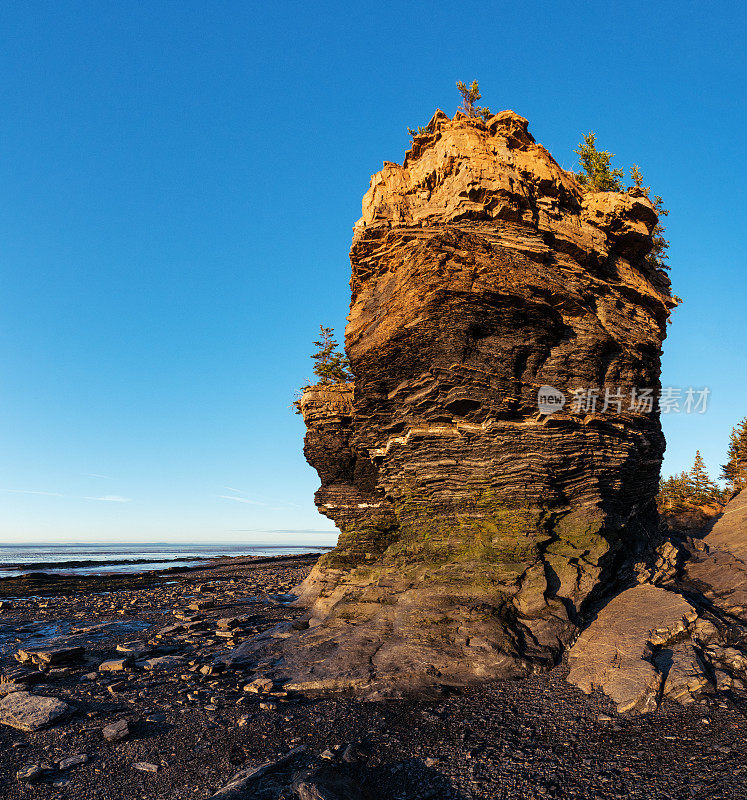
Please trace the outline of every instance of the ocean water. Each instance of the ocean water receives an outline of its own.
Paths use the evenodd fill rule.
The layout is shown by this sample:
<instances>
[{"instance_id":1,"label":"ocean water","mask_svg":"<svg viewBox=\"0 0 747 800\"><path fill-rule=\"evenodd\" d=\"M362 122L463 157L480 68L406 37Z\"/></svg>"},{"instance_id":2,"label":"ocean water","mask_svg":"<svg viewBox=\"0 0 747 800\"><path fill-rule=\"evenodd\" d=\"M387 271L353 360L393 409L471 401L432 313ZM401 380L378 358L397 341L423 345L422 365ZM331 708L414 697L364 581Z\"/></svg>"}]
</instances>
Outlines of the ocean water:
<instances>
[{"instance_id":1,"label":"ocean water","mask_svg":"<svg viewBox=\"0 0 747 800\"><path fill-rule=\"evenodd\" d=\"M332 548L327 546L255 544L248 545L230 544L163 543L159 544L92 544L0 544L0 578L15 576L30 572L91 574L131 573L178 566L196 566L206 560L223 556L272 556L305 553L322 553Z\"/></svg>"}]
</instances>

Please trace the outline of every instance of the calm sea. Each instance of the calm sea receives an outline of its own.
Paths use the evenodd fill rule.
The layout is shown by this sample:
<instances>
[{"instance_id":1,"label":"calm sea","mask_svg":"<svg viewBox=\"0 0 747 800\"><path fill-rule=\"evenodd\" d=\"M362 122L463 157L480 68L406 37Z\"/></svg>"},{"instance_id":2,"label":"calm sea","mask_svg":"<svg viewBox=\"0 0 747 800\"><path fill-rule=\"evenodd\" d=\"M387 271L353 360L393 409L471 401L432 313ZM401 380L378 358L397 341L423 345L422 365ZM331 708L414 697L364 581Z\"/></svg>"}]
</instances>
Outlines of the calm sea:
<instances>
[{"instance_id":1,"label":"calm sea","mask_svg":"<svg viewBox=\"0 0 747 800\"><path fill-rule=\"evenodd\" d=\"M254 544L250 545L177 543L159 544L87 544L22 544L0 545L0 578L14 576L29 572L43 572L87 574L129 573L178 566L196 566L205 560L222 556L271 556L304 553L322 553L332 548L326 546Z\"/></svg>"}]
</instances>

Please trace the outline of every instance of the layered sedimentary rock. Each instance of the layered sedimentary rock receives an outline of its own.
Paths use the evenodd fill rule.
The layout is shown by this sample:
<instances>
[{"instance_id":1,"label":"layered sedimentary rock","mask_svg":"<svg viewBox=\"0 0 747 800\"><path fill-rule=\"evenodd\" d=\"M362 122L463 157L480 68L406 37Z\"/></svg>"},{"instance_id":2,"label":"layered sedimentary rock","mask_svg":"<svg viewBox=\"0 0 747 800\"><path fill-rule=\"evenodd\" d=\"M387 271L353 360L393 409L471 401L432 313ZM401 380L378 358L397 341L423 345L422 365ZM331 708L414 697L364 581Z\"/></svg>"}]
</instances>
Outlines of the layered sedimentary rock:
<instances>
[{"instance_id":1,"label":"layered sedimentary rock","mask_svg":"<svg viewBox=\"0 0 747 800\"><path fill-rule=\"evenodd\" d=\"M363 687L373 695L431 683L458 683L517 674L552 665L576 633L585 602L617 581L626 563L652 539L658 522L654 503L664 445L657 409L641 391L659 389L660 353L672 300L668 278L646 260L657 215L643 190L601 193L585 190L528 132L526 120L507 110L485 121L436 114L400 165L388 162L371 180L351 246L351 307L345 340L355 385L313 387L304 393L301 406L308 430L304 452L322 480L316 504L341 530L338 548L322 558L302 588L300 602L310 605L310 628L287 641L284 662L296 685L311 689ZM565 405L555 413L540 413L537 392L549 386L565 395Z\"/></svg>"}]
</instances>

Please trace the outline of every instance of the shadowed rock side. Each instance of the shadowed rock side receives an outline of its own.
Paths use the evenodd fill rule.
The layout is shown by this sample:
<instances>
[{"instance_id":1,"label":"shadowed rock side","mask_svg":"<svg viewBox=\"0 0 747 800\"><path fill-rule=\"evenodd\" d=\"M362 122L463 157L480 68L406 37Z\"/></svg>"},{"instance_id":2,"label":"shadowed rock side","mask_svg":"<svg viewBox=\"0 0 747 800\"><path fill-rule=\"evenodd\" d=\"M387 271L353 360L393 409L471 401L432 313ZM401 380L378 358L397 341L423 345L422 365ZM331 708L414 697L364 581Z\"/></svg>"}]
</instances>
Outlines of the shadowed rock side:
<instances>
[{"instance_id":1,"label":"shadowed rock side","mask_svg":"<svg viewBox=\"0 0 747 800\"><path fill-rule=\"evenodd\" d=\"M484 122L438 112L400 165L388 162L371 180L350 250L352 302L345 342L356 384L310 388L300 403L308 429L304 452L323 482L316 496L318 508L342 530L337 548L323 557L302 587L300 602L311 608L310 628L284 641L285 667L299 689L359 688L380 696L433 683L453 684L521 674L553 664L577 631L580 610L592 593L610 587L630 559L650 542L658 523L654 504L664 443L656 408L629 408L634 390L659 388L660 352L672 301L668 277L645 262L657 217L644 192L588 193L530 136L525 119L507 110ZM550 417L538 413L537 393L546 384L563 391L569 402ZM597 410L570 408L574 389L598 389ZM612 401L602 414L606 389Z\"/></svg>"}]
</instances>

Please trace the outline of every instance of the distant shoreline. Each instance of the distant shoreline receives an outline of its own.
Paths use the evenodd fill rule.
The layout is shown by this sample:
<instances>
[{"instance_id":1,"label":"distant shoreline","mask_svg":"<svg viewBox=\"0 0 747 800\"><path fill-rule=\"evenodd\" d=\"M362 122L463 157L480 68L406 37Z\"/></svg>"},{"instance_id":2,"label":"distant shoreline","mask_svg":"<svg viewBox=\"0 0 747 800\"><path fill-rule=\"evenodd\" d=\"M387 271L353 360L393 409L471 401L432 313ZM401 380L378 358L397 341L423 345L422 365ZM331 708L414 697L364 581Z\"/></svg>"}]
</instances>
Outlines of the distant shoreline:
<instances>
[{"instance_id":1,"label":"distant shoreline","mask_svg":"<svg viewBox=\"0 0 747 800\"><path fill-rule=\"evenodd\" d=\"M175 565L149 570L145 569L135 572L95 573L33 571L23 572L10 576L0 577L0 600L37 596L67 596L73 594L92 594L128 590L162 584L183 573L203 573L207 576L219 578L225 569L227 575L243 565L267 564L287 561L312 563L321 556L323 552L312 552L299 547L302 552L271 555L253 555L220 556L204 558L195 564L185 566ZM333 548L325 547L324 552Z\"/></svg>"},{"instance_id":2,"label":"distant shoreline","mask_svg":"<svg viewBox=\"0 0 747 800\"><path fill-rule=\"evenodd\" d=\"M62 571L88 570L98 567L114 567L165 564L172 565L199 562L198 566L204 563L229 558L256 558L277 557L288 555L304 554L318 550L322 553L333 548L329 546L321 546L311 549L306 545L284 545L277 548L294 552L288 553L278 553L271 556L261 555L255 556L251 553L211 555L192 555L168 557L104 559L80 559L61 561L13 562L5 564L0 563L0 572L9 571L20 574L34 572L39 572L56 574ZM105 570L94 574L106 574ZM133 574L142 570L132 570ZM262 550L271 548L257 547ZM167 565L162 569L170 569ZM4 579L0 574L0 580Z\"/></svg>"}]
</instances>

